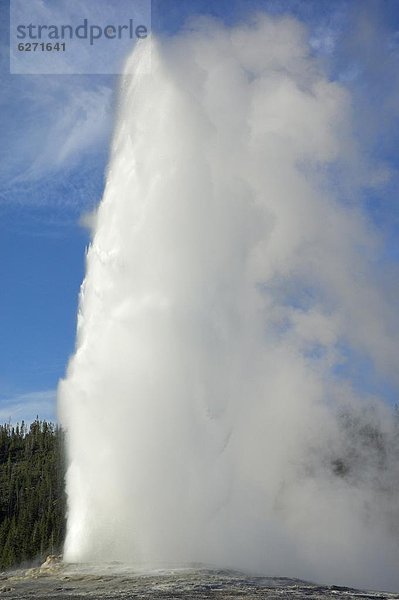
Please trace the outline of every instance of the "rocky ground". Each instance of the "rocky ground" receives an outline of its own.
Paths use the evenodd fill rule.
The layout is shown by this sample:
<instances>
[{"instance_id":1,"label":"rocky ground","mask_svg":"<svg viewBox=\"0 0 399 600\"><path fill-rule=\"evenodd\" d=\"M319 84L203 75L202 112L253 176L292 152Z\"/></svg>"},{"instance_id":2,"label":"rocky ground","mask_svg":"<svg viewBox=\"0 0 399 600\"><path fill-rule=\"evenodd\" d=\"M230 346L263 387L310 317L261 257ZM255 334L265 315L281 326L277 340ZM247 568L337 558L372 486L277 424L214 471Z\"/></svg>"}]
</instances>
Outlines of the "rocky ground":
<instances>
[{"instance_id":1,"label":"rocky ground","mask_svg":"<svg viewBox=\"0 0 399 600\"><path fill-rule=\"evenodd\" d=\"M369 592L335 586L321 586L301 581L282 578L252 577L231 571L216 571L205 569L183 569L150 571L138 574L114 565L100 568L65 565L51 556L40 568L24 569L0 574L0 597L15 600L34 598L51 600L98 599L104 600L117 598L146 600L169 599L197 600L214 599L220 600L247 599L287 600L302 599L312 600L321 599L341 599L399 600L399 594L380 592Z\"/></svg>"}]
</instances>

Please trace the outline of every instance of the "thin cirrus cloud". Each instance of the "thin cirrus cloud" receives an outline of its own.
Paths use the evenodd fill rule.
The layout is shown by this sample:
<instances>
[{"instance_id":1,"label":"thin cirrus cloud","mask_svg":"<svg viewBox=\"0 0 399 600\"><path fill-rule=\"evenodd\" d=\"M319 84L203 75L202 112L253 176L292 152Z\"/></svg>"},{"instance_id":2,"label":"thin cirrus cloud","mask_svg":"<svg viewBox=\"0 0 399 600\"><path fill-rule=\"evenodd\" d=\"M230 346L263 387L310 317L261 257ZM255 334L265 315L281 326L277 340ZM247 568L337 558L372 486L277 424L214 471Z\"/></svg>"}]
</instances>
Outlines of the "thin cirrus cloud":
<instances>
[{"instance_id":1,"label":"thin cirrus cloud","mask_svg":"<svg viewBox=\"0 0 399 600\"><path fill-rule=\"evenodd\" d=\"M38 414L43 419L55 421L55 406L56 390L44 390L42 391L33 391L3 398L0 402L0 421L5 422L17 423L23 420L28 423L34 421Z\"/></svg>"},{"instance_id":2,"label":"thin cirrus cloud","mask_svg":"<svg viewBox=\"0 0 399 600\"><path fill-rule=\"evenodd\" d=\"M36 179L51 170L56 170L66 167L74 166L80 156L93 151L99 142L105 142L109 130L111 118L111 102L112 92L110 87L101 86L95 89L74 90L69 96L65 104L61 101L57 105L50 135L47 137L46 144L38 155L32 157L32 162L27 170L23 175L23 178Z\"/></svg>"},{"instance_id":3,"label":"thin cirrus cloud","mask_svg":"<svg viewBox=\"0 0 399 600\"><path fill-rule=\"evenodd\" d=\"M70 42L66 52L52 53L43 52L30 55L16 51L14 31L17 25L23 23L50 23L80 25L85 21L99 25L110 22L124 23L132 11L131 1L123 0L111 8L104 0L100 0L94 4L82 0L60 1L55 4L47 1L37 0L30 2L28 11L24 2L13 0L10 11L10 43L8 43L8 23L3 23L2 27L4 56L8 56L10 50L11 69L13 73L25 72L29 75L9 75L9 65L2 59L2 69L4 77L3 99L0 105L0 117L3 140L7 151L0 167L0 182L3 188L2 201L14 200L16 194L24 199L24 203L47 203L49 181L39 189L36 183L58 173L78 169L83 173L90 169L94 160L104 169L113 119L115 76L118 72L117 66L131 50L134 39L125 39L117 45L111 45L105 40L96 41L96 47L85 41L74 39L74 43ZM137 0L133 8L136 15L136 6L146 6L146 0ZM24 185L32 184L31 194L24 194ZM22 61L23 69L14 69ZM59 73L48 76L43 73Z\"/></svg>"},{"instance_id":4,"label":"thin cirrus cloud","mask_svg":"<svg viewBox=\"0 0 399 600\"><path fill-rule=\"evenodd\" d=\"M45 211L40 219L46 221L75 222L81 211L91 209L100 197L113 119L113 88L110 80L78 76L54 77L39 76L31 78L16 76L9 81L0 110L0 124L3 134L3 143L7 150L0 165L0 209L6 212L25 209Z\"/></svg>"},{"instance_id":5,"label":"thin cirrus cloud","mask_svg":"<svg viewBox=\"0 0 399 600\"><path fill-rule=\"evenodd\" d=\"M56 77L49 86L48 78L42 76L34 78L33 82L18 81L7 90L10 96L23 84L23 93L15 96L20 99L15 106L8 104L7 108L3 108L3 119L12 118L13 126L6 129L6 141L10 150L2 167L2 179L13 185L26 181L35 181L57 170L73 167L85 154L96 153L99 144L106 144L112 120L112 87L105 85L95 85L90 81L78 81L74 78ZM46 78L46 90L41 89Z\"/></svg>"},{"instance_id":6,"label":"thin cirrus cloud","mask_svg":"<svg viewBox=\"0 0 399 600\"><path fill-rule=\"evenodd\" d=\"M0 126L2 133L3 156L0 165L0 204L4 207L10 206L42 207L59 205L68 210L79 211L77 205L85 207L98 200L98 190L106 160L113 119L115 76L69 75L10 75L8 62L9 26L6 18L0 26L2 58L0 64L2 79L2 95L0 101ZM32 20L43 3L32 2ZM90 190L93 173L97 183L95 193ZM74 73L73 66L69 65L65 72ZM80 2L75 2L75 12Z\"/></svg>"}]
</instances>

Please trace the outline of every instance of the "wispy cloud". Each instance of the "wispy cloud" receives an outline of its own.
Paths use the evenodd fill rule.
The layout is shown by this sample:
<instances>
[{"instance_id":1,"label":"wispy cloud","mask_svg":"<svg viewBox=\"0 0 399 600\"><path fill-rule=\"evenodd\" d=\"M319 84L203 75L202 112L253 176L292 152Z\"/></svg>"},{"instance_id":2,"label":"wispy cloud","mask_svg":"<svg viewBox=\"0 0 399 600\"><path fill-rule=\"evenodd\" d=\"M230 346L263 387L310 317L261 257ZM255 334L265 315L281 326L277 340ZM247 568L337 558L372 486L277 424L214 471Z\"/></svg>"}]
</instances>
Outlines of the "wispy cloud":
<instances>
[{"instance_id":1,"label":"wispy cloud","mask_svg":"<svg viewBox=\"0 0 399 600\"><path fill-rule=\"evenodd\" d=\"M44 113L44 108L51 109L52 115L51 126L39 151L32 152L31 161L24 172L17 178L22 180L37 179L51 172L76 165L77 161L86 153L98 150L98 144L106 146L107 138L110 131L112 110L112 89L104 85L94 86L87 85L82 88L75 86L71 86L64 90L67 96L61 99L57 98L58 94L63 88L57 86L48 102L40 112ZM45 132L44 122L34 124Z\"/></svg>"},{"instance_id":2,"label":"wispy cloud","mask_svg":"<svg viewBox=\"0 0 399 600\"><path fill-rule=\"evenodd\" d=\"M0 103L0 127L3 145L6 151L0 165L0 202L4 204L14 203L16 198L25 205L41 205L52 204L51 191L56 189L59 176L76 179L76 170L82 177L91 175L93 162L100 166L100 170L105 167L112 127L115 101L116 75L81 75L77 73L118 73L118 70L105 68L109 62L122 61L135 42L129 38L117 46L103 40L103 46L90 47L86 44L75 52L72 48L56 57L41 53L34 57L33 68L37 61L58 59L62 61L61 75L9 75L9 66L4 59L0 61L2 73L2 99ZM123 20L132 10L131 1L123 0L111 8L105 0L93 4L78 0L61 0L56 4L40 0L32 0L27 14L25 3L15 0L11 12L12 33L16 24L27 19L34 23L67 23L80 24L84 18L97 23ZM9 53L9 20L5 19L0 27L2 36L0 43L7 57ZM86 51L103 70L84 71L80 63ZM70 205L68 193L64 193L66 208ZM10 52L15 52L14 44L10 45ZM135 2L135 10L142 4ZM83 209L89 208L82 201ZM37 187L38 182L42 184L41 188ZM29 188L26 194L24 188Z\"/></svg>"},{"instance_id":3,"label":"wispy cloud","mask_svg":"<svg viewBox=\"0 0 399 600\"><path fill-rule=\"evenodd\" d=\"M0 100L0 126L3 154L0 164L0 205L7 207L23 206L35 208L39 207L48 208L50 215L55 207L64 211L64 219L71 213L75 214L92 207L98 199L112 130L114 107L115 76L68 75L50 76L43 75L27 76L9 74L9 66L4 58L8 55L8 18L0 26L2 56L0 62L2 85L2 96Z\"/></svg>"},{"instance_id":4,"label":"wispy cloud","mask_svg":"<svg viewBox=\"0 0 399 600\"><path fill-rule=\"evenodd\" d=\"M0 106L0 127L3 144L7 149L0 164L0 210L13 212L12 222L20 228L20 220L14 213L22 210L25 216L34 211L28 220L37 219L53 228L54 221L58 221L62 230L66 223L76 223L81 213L92 209L101 197L113 120L115 82L109 78L89 77L54 77L38 76L30 78L19 76L9 81Z\"/></svg>"},{"instance_id":5,"label":"wispy cloud","mask_svg":"<svg viewBox=\"0 0 399 600\"><path fill-rule=\"evenodd\" d=\"M6 92L2 107L3 139L9 149L0 168L0 176L3 183L14 184L40 179L51 173L75 166L88 153L97 154L101 148L106 148L112 124L112 87L110 83L93 82L90 78L61 77L49 79L44 76L39 76L30 81L22 77L23 86L19 81L10 85ZM12 97L20 99L16 102L12 102Z\"/></svg>"},{"instance_id":6,"label":"wispy cloud","mask_svg":"<svg viewBox=\"0 0 399 600\"><path fill-rule=\"evenodd\" d=\"M10 421L14 423L24 420L26 422L32 422L37 416L41 419L56 421L56 390L44 390L42 391L36 391L0 398L0 421L5 422Z\"/></svg>"}]
</instances>

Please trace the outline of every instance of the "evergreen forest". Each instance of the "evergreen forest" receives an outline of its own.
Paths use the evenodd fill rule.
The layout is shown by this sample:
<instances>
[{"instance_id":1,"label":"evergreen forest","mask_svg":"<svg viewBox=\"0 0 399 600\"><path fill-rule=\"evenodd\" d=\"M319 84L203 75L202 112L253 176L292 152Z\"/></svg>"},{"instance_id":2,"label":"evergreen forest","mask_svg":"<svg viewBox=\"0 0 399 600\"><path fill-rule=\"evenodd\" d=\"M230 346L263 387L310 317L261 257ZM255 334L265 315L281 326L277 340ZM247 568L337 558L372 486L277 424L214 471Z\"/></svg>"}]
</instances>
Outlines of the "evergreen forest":
<instances>
[{"instance_id":1,"label":"evergreen forest","mask_svg":"<svg viewBox=\"0 0 399 600\"><path fill-rule=\"evenodd\" d=\"M47 555L61 553L65 530L65 504L63 450L63 432L61 428L49 422L37 419L28 426L23 422L17 425L5 424L0 426L0 569L7 569L16 565L42 559Z\"/></svg>"}]
</instances>

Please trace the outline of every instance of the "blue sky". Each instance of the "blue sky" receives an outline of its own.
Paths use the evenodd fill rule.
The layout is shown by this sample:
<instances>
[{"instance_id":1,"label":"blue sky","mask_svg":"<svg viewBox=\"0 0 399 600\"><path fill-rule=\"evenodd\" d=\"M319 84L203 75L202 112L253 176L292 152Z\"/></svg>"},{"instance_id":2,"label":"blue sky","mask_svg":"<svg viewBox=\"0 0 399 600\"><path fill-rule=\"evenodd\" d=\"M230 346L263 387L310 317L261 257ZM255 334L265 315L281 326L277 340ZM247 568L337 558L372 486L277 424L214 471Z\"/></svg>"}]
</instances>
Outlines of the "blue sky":
<instances>
[{"instance_id":1,"label":"blue sky","mask_svg":"<svg viewBox=\"0 0 399 600\"><path fill-rule=\"evenodd\" d=\"M8 58L9 12L8 1L1 0L0 41L2 159L0 163L0 301L1 315L0 338L0 419L31 419L38 413L40 417L55 418L55 389L74 347L76 315L79 287L84 275L84 256L89 237L87 230L79 224L81 216L91 210L101 198L116 105L117 76L92 75L10 75ZM154 0L152 8L152 29L163 35L172 35L183 26L187 18L196 14L210 14L230 24L240 21L253 11L262 10L275 14L290 13L308 24L313 49L323 62L331 78L344 82L351 91L354 108L354 136L361 149L364 169L373 181L360 190L358 199L365 207L371 220L384 234L386 242L383 254L384 262L397 268L399 257L398 159L399 133L399 3L395 0ZM386 382L380 385L368 377L370 390L374 386L392 402L395 394ZM86 5L95 0L81 0Z\"/></svg>"}]
</instances>

